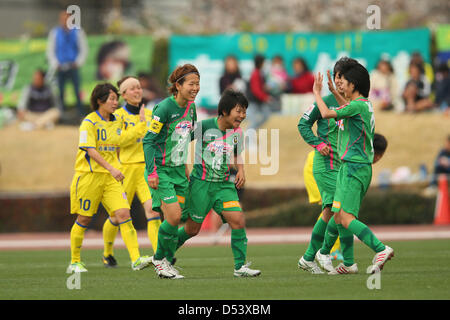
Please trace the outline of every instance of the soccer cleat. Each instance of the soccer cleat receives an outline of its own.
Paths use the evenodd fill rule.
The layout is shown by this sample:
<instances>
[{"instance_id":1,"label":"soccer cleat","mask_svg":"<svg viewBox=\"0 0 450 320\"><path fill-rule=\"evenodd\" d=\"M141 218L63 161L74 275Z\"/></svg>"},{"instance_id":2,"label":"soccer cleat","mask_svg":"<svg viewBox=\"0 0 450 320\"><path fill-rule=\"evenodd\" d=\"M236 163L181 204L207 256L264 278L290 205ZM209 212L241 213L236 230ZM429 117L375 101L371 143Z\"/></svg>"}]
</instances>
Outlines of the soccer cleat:
<instances>
[{"instance_id":1,"label":"soccer cleat","mask_svg":"<svg viewBox=\"0 0 450 320\"><path fill-rule=\"evenodd\" d=\"M151 263L153 264L155 271L160 278L173 278L176 276L173 272L166 259L158 260L156 260L153 255L151 258Z\"/></svg>"},{"instance_id":2,"label":"soccer cleat","mask_svg":"<svg viewBox=\"0 0 450 320\"><path fill-rule=\"evenodd\" d=\"M251 264L251 262L247 262L249 263L245 264L238 269L239 270L234 270L234 276L237 277L255 277L260 275L262 271L258 270L250 269L249 267Z\"/></svg>"},{"instance_id":3,"label":"soccer cleat","mask_svg":"<svg viewBox=\"0 0 450 320\"><path fill-rule=\"evenodd\" d=\"M313 274L322 274L324 273L319 267L316 263L315 261L306 261L303 257L303 256L299 259L298 263L298 267L303 270L311 272Z\"/></svg>"},{"instance_id":4,"label":"soccer cleat","mask_svg":"<svg viewBox=\"0 0 450 320\"><path fill-rule=\"evenodd\" d=\"M173 266L173 262L172 264L165 258L164 257L165 262L167 265L171 273L175 276L170 279L182 279L185 277L179 273L178 269Z\"/></svg>"},{"instance_id":5,"label":"soccer cleat","mask_svg":"<svg viewBox=\"0 0 450 320\"><path fill-rule=\"evenodd\" d=\"M346 274L357 274L358 272L357 264L355 262L352 266L348 267L346 266L342 263L340 263L336 268L328 273L329 275Z\"/></svg>"},{"instance_id":6,"label":"soccer cleat","mask_svg":"<svg viewBox=\"0 0 450 320\"><path fill-rule=\"evenodd\" d=\"M149 266L151 262L151 257L147 256L141 256L134 262L133 262L131 266L133 271L141 270Z\"/></svg>"},{"instance_id":7,"label":"soccer cleat","mask_svg":"<svg viewBox=\"0 0 450 320\"><path fill-rule=\"evenodd\" d=\"M108 255L110 256L106 257L103 256L102 260L105 267L110 268L116 268L117 266L117 262L113 255Z\"/></svg>"},{"instance_id":8,"label":"soccer cleat","mask_svg":"<svg viewBox=\"0 0 450 320\"><path fill-rule=\"evenodd\" d=\"M390 247L385 245L385 249L383 251L376 253L372 261L372 266L371 266L367 269L367 273L372 274L381 271L383 268L385 263L393 257L394 257L394 250Z\"/></svg>"},{"instance_id":9,"label":"soccer cleat","mask_svg":"<svg viewBox=\"0 0 450 320\"><path fill-rule=\"evenodd\" d=\"M321 254L319 249L319 251L317 251L315 258L318 262L321 267L326 271L330 272L335 269L334 268L331 260L331 256L328 254Z\"/></svg>"},{"instance_id":10,"label":"soccer cleat","mask_svg":"<svg viewBox=\"0 0 450 320\"><path fill-rule=\"evenodd\" d=\"M77 273L86 272L88 271L84 263L82 262L77 262L69 265L66 271L66 273L73 273L73 272Z\"/></svg>"}]
</instances>

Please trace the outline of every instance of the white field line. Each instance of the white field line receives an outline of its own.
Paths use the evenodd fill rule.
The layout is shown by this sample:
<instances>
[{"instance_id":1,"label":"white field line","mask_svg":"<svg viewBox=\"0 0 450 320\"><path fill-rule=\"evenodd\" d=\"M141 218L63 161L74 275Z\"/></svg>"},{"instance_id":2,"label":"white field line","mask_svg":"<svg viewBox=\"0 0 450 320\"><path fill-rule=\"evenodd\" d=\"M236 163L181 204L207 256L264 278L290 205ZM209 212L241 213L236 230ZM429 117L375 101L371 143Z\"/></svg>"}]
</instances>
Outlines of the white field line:
<instances>
[{"instance_id":1,"label":"white field line","mask_svg":"<svg viewBox=\"0 0 450 320\"><path fill-rule=\"evenodd\" d=\"M70 239L65 239L39 239L17 240L0 240L0 249L46 248L70 248ZM446 231L400 231L376 232L376 236L382 241L391 240L411 240L434 239L450 239L450 230ZM286 234L256 235L249 233L247 236L249 244L280 243L304 243L310 241L310 234L303 233L301 234ZM214 235L200 235L191 239L186 242L186 246L197 245L230 244L230 234L215 237ZM83 241L83 248L96 247L103 247L103 238L88 238ZM139 244L143 247L149 247L149 241L147 237L138 237ZM116 247L125 247L123 240L118 236L115 243Z\"/></svg>"}]
</instances>

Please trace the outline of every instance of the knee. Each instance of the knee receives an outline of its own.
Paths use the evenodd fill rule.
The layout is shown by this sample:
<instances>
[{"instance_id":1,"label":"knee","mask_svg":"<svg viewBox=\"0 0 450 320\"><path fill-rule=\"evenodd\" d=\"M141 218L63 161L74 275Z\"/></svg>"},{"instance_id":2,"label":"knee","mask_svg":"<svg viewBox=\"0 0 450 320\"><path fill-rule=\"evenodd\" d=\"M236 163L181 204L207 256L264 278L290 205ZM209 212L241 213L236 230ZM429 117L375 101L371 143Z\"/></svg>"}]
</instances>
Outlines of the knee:
<instances>
[{"instance_id":1,"label":"knee","mask_svg":"<svg viewBox=\"0 0 450 320\"><path fill-rule=\"evenodd\" d=\"M87 227L90 223L92 219L92 217L85 216L79 215L78 216L76 221L80 224Z\"/></svg>"},{"instance_id":2,"label":"knee","mask_svg":"<svg viewBox=\"0 0 450 320\"><path fill-rule=\"evenodd\" d=\"M123 222L131 218L130 213L131 212L127 209L120 209L116 211L115 212L115 216L117 220L118 224L119 223Z\"/></svg>"}]
</instances>

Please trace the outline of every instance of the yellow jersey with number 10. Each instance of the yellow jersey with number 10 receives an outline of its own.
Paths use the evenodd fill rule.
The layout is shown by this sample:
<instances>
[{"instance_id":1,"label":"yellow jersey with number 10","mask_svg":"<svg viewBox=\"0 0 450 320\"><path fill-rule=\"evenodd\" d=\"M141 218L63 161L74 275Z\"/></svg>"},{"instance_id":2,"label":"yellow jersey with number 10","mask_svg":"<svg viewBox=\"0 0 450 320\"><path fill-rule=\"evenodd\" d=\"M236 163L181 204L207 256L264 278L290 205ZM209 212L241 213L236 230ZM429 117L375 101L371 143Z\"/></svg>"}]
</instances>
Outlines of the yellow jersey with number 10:
<instances>
[{"instance_id":1,"label":"yellow jersey with number 10","mask_svg":"<svg viewBox=\"0 0 450 320\"><path fill-rule=\"evenodd\" d=\"M80 126L79 133L79 142L77 155L75 165L75 171L84 172L109 172L94 160L90 158L86 150L90 148L95 148L106 161L116 169L120 167L117 154L117 150L119 146L122 127L121 119L117 116L111 115L110 121L106 121L97 110L87 115L83 120Z\"/></svg>"}]
</instances>

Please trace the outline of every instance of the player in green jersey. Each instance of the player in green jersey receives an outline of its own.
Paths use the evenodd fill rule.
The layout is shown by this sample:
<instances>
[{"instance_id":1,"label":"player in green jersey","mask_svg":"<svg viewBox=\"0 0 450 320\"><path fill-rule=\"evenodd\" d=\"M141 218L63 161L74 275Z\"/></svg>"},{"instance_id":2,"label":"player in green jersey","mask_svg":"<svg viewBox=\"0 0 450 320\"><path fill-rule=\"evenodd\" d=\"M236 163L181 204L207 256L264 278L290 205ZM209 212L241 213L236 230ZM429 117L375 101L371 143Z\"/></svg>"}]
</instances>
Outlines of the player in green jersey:
<instances>
[{"instance_id":1,"label":"player in green jersey","mask_svg":"<svg viewBox=\"0 0 450 320\"><path fill-rule=\"evenodd\" d=\"M164 219L158 231L158 242L156 252L152 258L152 262L158 275L163 278L170 278L179 279L184 277L173 267L173 260L178 241L178 227L187 196L188 186L188 172L186 164L188 152L188 148L197 118L194 100L200 89L200 76L196 67L190 64L186 64L175 69L168 79L172 85L168 90L173 94L159 103L154 107L149 130L144 138L143 143L146 167L145 173L151 192L153 201L152 209L163 213Z\"/></svg>"},{"instance_id":2,"label":"player in green jersey","mask_svg":"<svg viewBox=\"0 0 450 320\"><path fill-rule=\"evenodd\" d=\"M372 173L372 165L374 158L373 140L375 124L375 119L371 102L367 99L370 88L370 80L368 72L362 65L358 64L353 66L346 66L342 72L342 81L341 88L349 102L334 110L329 109L320 95L323 77L320 73L316 76L313 91L322 118L327 119L333 118L340 120L337 146L341 164L337 178L336 189L332 210L335 214L335 218L343 252L344 262L337 266L330 274L338 274L357 273L358 269L353 256L353 235L357 236L360 240L376 252L371 265L367 270L368 273L373 273L382 269L384 265L394 254L394 250L380 241L365 224L358 220L358 215L361 202L370 184Z\"/></svg>"},{"instance_id":3,"label":"player in green jersey","mask_svg":"<svg viewBox=\"0 0 450 320\"><path fill-rule=\"evenodd\" d=\"M243 161L240 155L243 148L243 133L240 125L245 118L248 101L242 93L227 89L222 95L218 105L218 117L201 121L194 133L194 137L197 141L195 152L195 163L190 176L189 191L186 208L183 214L183 218L186 222L185 226L178 229L178 248L190 238L197 235L208 212L212 209L221 216L223 221L228 223L231 228L231 246L234 259L234 277L253 277L261 274L260 270L249 269L249 263L246 264L247 246L247 240L245 228L245 217L240 205L236 187L241 188L245 182L245 177ZM230 168L234 163L238 167L235 181L230 180Z\"/></svg>"},{"instance_id":4,"label":"player in green jersey","mask_svg":"<svg viewBox=\"0 0 450 320\"><path fill-rule=\"evenodd\" d=\"M323 244L326 227L333 215L331 211L336 185L336 180L340 165L340 161L337 151L337 146L338 128L337 123L334 118L327 119L323 119L315 102L302 116L298 125L298 129L303 139L311 146L316 149L313 162L313 175L318 187L322 201L322 212L313 229L309 245L304 255L299 259L298 264L300 268L316 274L324 273L317 265L314 260L317 259L320 265L327 271L332 271L333 267L329 253L322 255L319 251ZM359 62L351 58L343 57L336 62L333 70L334 80L338 92L342 97L344 94L340 89L341 77L341 73L345 65L355 65ZM340 106L333 94L336 90L331 82L329 86L332 93L324 97L323 100L332 111ZM317 137L313 132L311 127L317 122ZM330 222L335 225L334 219ZM329 82L332 78L329 74Z\"/></svg>"}]
</instances>

